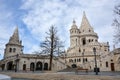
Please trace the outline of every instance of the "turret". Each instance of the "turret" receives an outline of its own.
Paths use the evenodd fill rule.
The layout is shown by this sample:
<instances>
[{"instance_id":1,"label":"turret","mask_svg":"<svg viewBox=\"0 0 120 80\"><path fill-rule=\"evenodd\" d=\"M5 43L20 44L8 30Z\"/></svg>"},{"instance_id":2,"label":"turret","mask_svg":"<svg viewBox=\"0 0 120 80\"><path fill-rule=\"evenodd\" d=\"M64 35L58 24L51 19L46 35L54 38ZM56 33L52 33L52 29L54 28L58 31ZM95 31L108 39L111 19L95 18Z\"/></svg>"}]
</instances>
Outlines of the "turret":
<instances>
[{"instance_id":1,"label":"turret","mask_svg":"<svg viewBox=\"0 0 120 80\"><path fill-rule=\"evenodd\" d=\"M23 50L22 41L19 40L19 35L18 28L17 26L13 34L10 38L8 44L7 42L4 54L4 58L15 56L18 54L22 54L23 52L22 48Z\"/></svg>"},{"instance_id":2,"label":"turret","mask_svg":"<svg viewBox=\"0 0 120 80\"><path fill-rule=\"evenodd\" d=\"M94 41L98 41L98 37L97 33L95 33L93 29L89 23L89 22L86 16L85 12L83 12L83 16L80 28L80 41L81 41L80 43L81 45L85 45L86 44Z\"/></svg>"},{"instance_id":3,"label":"turret","mask_svg":"<svg viewBox=\"0 0 120 80\"><path fill-rule=\"evenodd\" d=\"M70 46L73 47L78 45L79 43L79 30L77 26L76 27L76 23L74 19L73 22L73 23L70 30Z\"/></svg>"}]
</instances>

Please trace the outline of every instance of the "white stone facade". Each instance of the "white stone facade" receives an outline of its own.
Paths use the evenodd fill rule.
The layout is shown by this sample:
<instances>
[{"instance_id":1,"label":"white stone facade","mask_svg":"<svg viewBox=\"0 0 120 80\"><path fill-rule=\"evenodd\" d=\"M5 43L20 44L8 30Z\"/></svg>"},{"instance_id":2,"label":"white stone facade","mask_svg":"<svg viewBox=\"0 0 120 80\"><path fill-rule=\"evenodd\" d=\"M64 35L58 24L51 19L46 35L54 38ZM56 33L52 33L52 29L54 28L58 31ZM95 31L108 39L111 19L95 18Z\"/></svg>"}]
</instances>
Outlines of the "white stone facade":
<instances>
[{"instance_id":1,"label":"white stone facade","mask_svg":"<svg viewBox=\"0 0 120 80\"><path fill-rule=\"evenodd\" d=\"M75 20L74 20L70 30L70 46L65 53L64 56L58 57L54 57L53 59L52 70L55 71L61 70L66 68L69 67L74 67L72 68L80 67L84 69L88 69L89 71L93 71L94 69L95 63L95 59L94 61L95 56L93 50L93 48L96 48L96 53L97 65L101 72L102 71L120 71L120 48L112 50L110 53L109 48L109 44L108 42L102 43L99 42L97 33L95 33L93 27L90 25L84 11L82 20L81 25L78 29L78 27L76 24ZM33 71L37 70L41 71L44 70L48 70L49 66L49 56L33 54L24 54L23 50L22 41L19 40L19 35L18 28L16 28L13 34L10 38L8 44L7 42L6 47L4 53L4 60L3 58L0 62L1 70L5 70L5 71L9 70L20 71Z\"/></svg>"},{"instance_id":2,"label":"white stone facade","mask_svg":"<svg viewBox=\"0 0 120 80\"><path fill-rule=\"evenodd\" d=\"M1 60L0 63L2 70L8 71L6 70L21 71L40 71L45 70L45 71L49 70L49 56L45 55L31 54L24 54L23 52L23 48L22 43L19 39L18 28L16 28L13 34L10 38L8 44L7 42L4 54L4 59ZM64 59L59 57L60 58L55 58L55 57L53 58L52 71L56 71L66 68L66 65Z\"/></svg>"},{"instance_id":3,"label":"white stone facade","mask_svg":"<svg viewBox=\"0 0 120 80\"><path fill-rule=\"evenodd\" d=\"M117 69L115 66L114 60L115 55L112 55L115 53L111 53L109 50L109 44L108 42L104 43L100 43L98 40L98 36L97 33L95 33L93 28L89 23L87 18L85 14L85 11L83 14L82 23L81 21L81 25L78 29L78 25L77 27L76 23L74 19L73 24L71 27L70 32L70 46L67 51L66 54L66 56L67 64L72 67L77 67L75 66L87 69L91 71L92 70L94 70L95 62L94 57L95 59L94 51L93 53L93 48L96 48L96 55L97 61L97 65L101 72L102 71L119 71L120 69ZM120 56L120 51L119 54ZM115 69L112 69L113 68Z\"/></svg>"}]
</instances>

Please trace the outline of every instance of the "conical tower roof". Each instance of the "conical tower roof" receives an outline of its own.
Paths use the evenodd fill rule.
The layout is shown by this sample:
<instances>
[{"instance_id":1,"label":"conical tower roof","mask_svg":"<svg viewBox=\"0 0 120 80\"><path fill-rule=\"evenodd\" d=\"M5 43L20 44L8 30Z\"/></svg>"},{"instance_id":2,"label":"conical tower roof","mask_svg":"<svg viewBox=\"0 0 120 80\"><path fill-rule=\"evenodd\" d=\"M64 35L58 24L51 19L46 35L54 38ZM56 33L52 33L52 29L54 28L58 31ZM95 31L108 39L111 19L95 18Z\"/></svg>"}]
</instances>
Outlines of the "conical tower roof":
<instances>
[{"instance_id":1,"label":"conical tower roof","mask_svg":"<svg viewBox=\"0 0 120 80\"><path fill-rule=\"evenodd\" d=\"M86 16L85 12L83 12L83 16L80 28L81 35L93 35L97 37L98 37L97 34L98 33L95 33L88 20Z\"/></svg>"},{"instance_id":2,"label":"conical tower roof","mask_svg":"<svg viewBox=\"0 0 120 80\"><path fill-rule=\"evenodd\" d=\"M86 16L85 11L83 13L82 23L81 21L80 31L86 31L90 30L93 31L93 29L89 23L89 22Z\"/></svg>"},{"instance_id":3,"label":"conical tower roof","mask_svg":"<svg viewBox=\"0 0 120 80\"><path fill-rule=\"evenodd\" d=\"M9 44L16 44L20 45L21 43L19 39L19 34L18 27L16 27L16 29L14 31L13 35L10 37L8 45Z\"/></svg>"}]
</instances>

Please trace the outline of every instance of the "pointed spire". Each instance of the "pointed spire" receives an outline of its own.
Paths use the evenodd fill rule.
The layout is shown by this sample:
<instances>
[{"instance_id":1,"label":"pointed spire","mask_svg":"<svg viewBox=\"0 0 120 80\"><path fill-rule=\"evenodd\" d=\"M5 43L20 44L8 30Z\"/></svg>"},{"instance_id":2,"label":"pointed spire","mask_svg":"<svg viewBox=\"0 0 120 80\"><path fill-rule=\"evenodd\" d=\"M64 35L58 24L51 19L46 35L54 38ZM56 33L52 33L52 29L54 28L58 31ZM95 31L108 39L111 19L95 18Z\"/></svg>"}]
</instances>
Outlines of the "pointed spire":
<instances>
[{"instance_id":1,"label":"pointed spire","mask_svg":"<svg viewBox=\"0 0 120 80\"><path fill-rule=\"evenodd\" d=\"M83 16L80 29L81 31L85 32L91 30L89 31L93 31L93 29L89 23L89 22L86 16L85 11L83 12Z\"/></svg>"},{"instance_id":2,"label":"pointed spire","mask_svg":"<svg viewBox=\"0 0 120 80\"><path fill-rule=\"evenodd\" d=\"M18 28L17 26L14 32L13 37L17 39L15 40L19 40Z\"/></svg>"},{"instance_id":3,"label":"pointed spire","mask_svg":"<svg viewBox=\"0 0 120 80\"><path fill-rule=\"evenodd\" d=\"M17 29L15 29L13 34L10 38L9 43L16 44L20 44L19 38L19 34L18 27L15 28Z\"/></svg>"},{"instance_id":4,"label":"pointed spire","mask_svg":"<svg viewBox=\"0 0 120 80\"><path fill-rule=\"evenodd\" d=\"M84 10L83 15L81 26L83 28L91 28L91 25L90 25L85 13L85 12Z\"/></svg>"},{"instance_id":5,"label":"pointed spire","mask_svg":"<svg viewBox=\"0 0 120 80\"><path fill-rule=\"evenodd\" d=\"M73 23L72 28L77 28L76 23L76 22L73 18Z\"/></svg>"}]
</instances>

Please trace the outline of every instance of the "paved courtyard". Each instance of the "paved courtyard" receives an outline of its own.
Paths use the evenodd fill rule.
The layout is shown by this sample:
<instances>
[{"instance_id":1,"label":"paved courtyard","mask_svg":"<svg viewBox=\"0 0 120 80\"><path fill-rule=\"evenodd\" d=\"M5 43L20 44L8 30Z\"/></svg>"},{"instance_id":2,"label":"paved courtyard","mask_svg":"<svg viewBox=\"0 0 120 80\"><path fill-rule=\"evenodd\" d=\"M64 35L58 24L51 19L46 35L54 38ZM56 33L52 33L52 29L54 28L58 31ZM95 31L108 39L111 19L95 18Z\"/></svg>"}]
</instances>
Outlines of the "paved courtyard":
<instances>
[{"instance_id":1,"label":"paved courtyard","mask_svg":"<svg viewBox=\"0 0 120 80\"><path fill-rule=\"evenodd\" d=\"M89 73L84 72L80 72L77 74L74 72L15 72L17 73L13 72L0 72L0 74L5 74L12 77L17 78L24 78L32 80L120 80L120 72L101 72L97 75L96 76L94 72L87 72Z\"/></svg>"}]
</instances>

